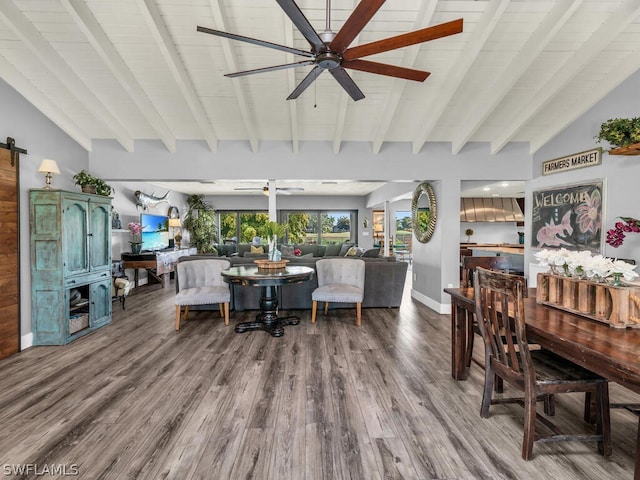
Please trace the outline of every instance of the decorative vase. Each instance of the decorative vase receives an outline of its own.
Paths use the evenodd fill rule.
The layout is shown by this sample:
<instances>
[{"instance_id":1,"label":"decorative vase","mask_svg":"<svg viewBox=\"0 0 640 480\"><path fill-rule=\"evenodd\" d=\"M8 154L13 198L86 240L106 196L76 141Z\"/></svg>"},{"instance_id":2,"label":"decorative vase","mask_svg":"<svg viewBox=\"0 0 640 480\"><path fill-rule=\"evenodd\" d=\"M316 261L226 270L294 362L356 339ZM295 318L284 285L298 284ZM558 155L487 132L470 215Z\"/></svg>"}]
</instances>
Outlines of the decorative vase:
<instances>
[{"instance_id":1,"label":"decorative vase","mask_svg":"<svg viewBox=\"0 0 640 480\"><path fill-rule=\"evenodd\" d=\"M280 261L281 259L281 253L277 248L277 236L273 235L271 240L269 244L269 250L268 259L271 261Z\"/></svg>"},{"instance_id":2,"label":"decorative vase","mask_svg":"<svg viewBox=\"0 0 640 480\"><path fill-rule=\"evenodd\" d=\"M622 286L623 284L621 280L622 274L621 272L613 272L612 275L613 278L612 279L611 285L614 286Z\"/></svg>"},{"instance_id":3,"label":"decorative vase","mask_svg":"<svg viewBox=\"0 0 640 480\"><path fill-rule=\"evenodd\" d=\"M131 253L134 254L139 254L141 253L142 243L136 242L129 242L131 246Z\"/></svg>"}]
</instances>

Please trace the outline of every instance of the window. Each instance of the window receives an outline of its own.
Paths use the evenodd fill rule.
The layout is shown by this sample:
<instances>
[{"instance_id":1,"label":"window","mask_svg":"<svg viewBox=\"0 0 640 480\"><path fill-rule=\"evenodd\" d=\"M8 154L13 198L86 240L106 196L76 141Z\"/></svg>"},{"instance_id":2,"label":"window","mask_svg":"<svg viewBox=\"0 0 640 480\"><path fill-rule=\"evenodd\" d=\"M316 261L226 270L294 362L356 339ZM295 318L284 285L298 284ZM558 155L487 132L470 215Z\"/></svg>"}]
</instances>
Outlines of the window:
<instances>
[{"instance_id":1,"label":"window","mask_svg":"<svg viewBox=\"0 0 640 480\"><path fill-rule=\"evenodd\" d=\"M397 247L404 247L402 249L411 251L412 241L412 216L411 211L396 211L395 215L396 221L396 235L395 239Z\"/></svg>"},{"instance_id":2,"label":"window","mask_svg":"<svg viewBox=\"0 0 640 480\"><path fill-rule=\"evenodd\" d=\"M282 211L279 215L280 222L285 222L289 225L285 241L290 244L328 244L348 242L356 242L357 234L354 227L357 223L357 211ZM250 243L255 236L260 236L265 242L264 227L269 220L268 212L262 211L218 211L219 237L223 243L235 240L239 243Z\"/></svg>"},{"instance_id":3,"label":"window","mask_svg":"<svg viewBox=\"0 0 640 480\"><path fill-rule=\"evenodd\" d=\"M235 240L239 243L250 243L255 236L264 237L264 226L269 220L268 212L247 212L225 211L218 211L219 238L222 242Z\"/></svg>"},{"instance_id":4,"label":"window","mask_svg":"<svg viewBox=\"0 0 640 480\"><path fill-rule=\"evenodd\" d=\"M288 238L288 243L324 244L333 244L347 242L351 241L355 243L357 233L353 227L357 224L357 211L289 211L282 212L282 216L289 225Z\"/></svg>"}]
</instances>

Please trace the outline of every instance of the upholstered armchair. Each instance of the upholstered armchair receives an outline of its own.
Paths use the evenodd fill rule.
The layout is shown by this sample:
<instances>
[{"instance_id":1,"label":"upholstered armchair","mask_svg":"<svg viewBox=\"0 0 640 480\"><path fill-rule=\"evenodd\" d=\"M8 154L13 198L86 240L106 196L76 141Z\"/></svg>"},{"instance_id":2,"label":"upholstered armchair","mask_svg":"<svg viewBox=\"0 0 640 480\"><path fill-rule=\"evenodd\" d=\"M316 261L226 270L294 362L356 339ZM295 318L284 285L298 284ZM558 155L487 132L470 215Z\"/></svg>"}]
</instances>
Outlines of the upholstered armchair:
<instances>
[{"instance_id":1,"label":"upholstered armchair","mask_svg":"<svg viewBox=\"0 0 640 480\"><path fill-rule=\"evenodd\" d=\"M205 257L201 259L193 259L189 261L181 261L177 264L178 290L175 297L176 313L176 322L175 329L179 331L182 307L184 307L184 320L187 320L190 305L220 304L220 312L225 320L225 325L229 325L229 305L231 297L229 285L224 282L220 271L231 267L228 259Z\"/></svg>"},{"instance_id":2,"label":"upholstered armchair","mask_svg":"<svg viewBox=\"0 0 640 480\"><path fill-rule=\"evenodd\" d=\"M316 321L317 304L318 300L324 302L324 313L327 314L329 302L348 303L356 303L357 326L361 326L361 306L364 295L365 273L365 262L359 259L333 258L318 260L316 264L318 287L312 293L312 324Z\"/></svg>"}]
</instances>

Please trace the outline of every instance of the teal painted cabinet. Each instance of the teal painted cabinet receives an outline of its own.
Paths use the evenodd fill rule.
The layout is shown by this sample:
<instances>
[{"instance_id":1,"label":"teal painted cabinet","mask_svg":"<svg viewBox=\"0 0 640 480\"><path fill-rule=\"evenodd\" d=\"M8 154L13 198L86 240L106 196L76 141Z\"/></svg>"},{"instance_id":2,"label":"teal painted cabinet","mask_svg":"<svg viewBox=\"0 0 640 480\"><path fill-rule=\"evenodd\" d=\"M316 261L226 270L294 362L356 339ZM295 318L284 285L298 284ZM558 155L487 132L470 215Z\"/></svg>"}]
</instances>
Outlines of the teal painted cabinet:
<instances>
[{"instance_id":1,"label":"teal painted cabinet","mask_svg":"<svg viewBox=\"0 0 640 480\"><path fill-rule=\"evenodd\" d=\"M30 223L31 237L30 241L32 294L32 325L34 345L62 345L111 322L111 197L55 190L35 189L30 191Z\"/></svg>"}]
</instances>

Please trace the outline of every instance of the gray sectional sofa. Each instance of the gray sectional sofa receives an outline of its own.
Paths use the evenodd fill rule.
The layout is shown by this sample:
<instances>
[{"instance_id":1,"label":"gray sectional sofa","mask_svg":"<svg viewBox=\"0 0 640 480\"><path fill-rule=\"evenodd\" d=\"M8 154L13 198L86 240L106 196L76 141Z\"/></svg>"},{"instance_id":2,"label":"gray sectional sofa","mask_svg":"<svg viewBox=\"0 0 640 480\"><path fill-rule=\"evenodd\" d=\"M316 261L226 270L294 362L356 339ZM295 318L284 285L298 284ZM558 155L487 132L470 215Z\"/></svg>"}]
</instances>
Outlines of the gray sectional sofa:
<instances>
[{"instance_id":1,"label":"gray sectional sofa","mask_svg":"<svg viewBox=\"0 0 640 480\"><path fill-rule=\"evenodd\" d=\"M406 262L396 261L394 257L364 257L365 265L365 292L362 306L366 308L381 307L399 307L401 303L408 265ZM317 279L314 275L313 280L299 284L280 287L278 291L279 299L279 307L284 310L312 309L311 293L317 286ZM261 289L257 287L233 285L231 307L237 311L250 310L258 310ZM290 265L308 266L315 269L315 264L319 259L328 257L287 257ZM255 256L229 256L232 265L253 265ZM195 256L181 257L178 261L192 261L203 257L195 254ZM330 308L351 308L355 305L343 304L332 304ZM180 279L176 277L176 289Z\"/></svg>"}]
</instances>

